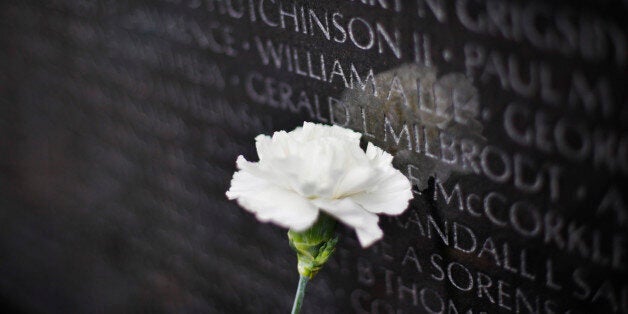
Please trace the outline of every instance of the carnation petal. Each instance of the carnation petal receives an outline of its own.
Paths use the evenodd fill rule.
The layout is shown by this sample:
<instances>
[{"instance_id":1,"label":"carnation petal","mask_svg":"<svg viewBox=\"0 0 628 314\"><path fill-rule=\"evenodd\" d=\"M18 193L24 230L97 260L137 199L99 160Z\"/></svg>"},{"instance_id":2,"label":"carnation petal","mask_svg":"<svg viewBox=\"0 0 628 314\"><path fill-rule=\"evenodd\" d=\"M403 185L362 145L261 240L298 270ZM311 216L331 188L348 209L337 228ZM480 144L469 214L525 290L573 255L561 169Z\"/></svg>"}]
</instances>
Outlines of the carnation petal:
<instances>
[{"instance_id":1,"label":"carnation petal","mask_svg":"<svg viewBox=\"0 0 628 314\"><path fill-rule=\"evenodd\" d=\"M339 139L351 142L353 144L358 144L361 137L361 133L335 125L325 125L308 122L304 122L303 127L295 129L296 130L290 133L294 136L294 138L304 142L320 138L327 137Z\"/></svg>"},{"instance_id":2,"label":"carnation petal","mask_svg":"<svg viewBox=\"0 0 628 314\"><path fill-rule=\"evenodd\" d=\"M377 178L378 170L368 167L354 167L347 169L344 175L337 184L334 191L334 197L339 198L348 196L367 190L374 185Z\"/></svg>"},{"instance_id":3,"label":"carnation petal","mask_svg":"<svg viewBox=\"0 0 628 314\"><path fill-rule=\"evenodd\" d=\"M390 166L393 160L393 156L382 149L369 142L367 146L366 155L372 162L374 166L385 167Z\"/></svg>"},{"instance_id":4,"label":"carnation petal","mask_svg":"<svg viewBox=\"0 0 628 314\"><path fill-rule=\"evenodd\" d=\"M272 158L276 156L276 151L273 146L272 139L270 136L265 135L261 134L255 138L256 143L255 143L258 156L260 161Z\"/></svg>"},{"instance_id":5,"label":"carnation petal","mask_svg":"<svg viewBox=\"0 0 628 314\"><path fill-rule=\"evenodd\" d=\"M280 182L279 174L272 171L267 170L260 167L260 163L250 162L245 159L241 154L236 161L237 168L252 175L256 177L265 179L267 181L276 183Z\"/></svg>"},{"instance_id":6,"label":"carnation petal","mask_svg":"<svg viewBox=\"0 0 628 314\"><path fill-rule=\"evenodd\" d=\"M358 204L349 199L330 200L326 199L316 199L311 201L317 206L343 223L355 229L359 241L362 247L367 247L376 241L382 238L383 234L382 230L378 227L378 216L365 210Z\"/></svg>"},{"instance_id":7,"label":"carnation petal","mask_svg":"<svg viewBox=\"0 0 628 314\"><path fill-rule=\"evenodd\" d=\"M402 173L391 167L390 172L386 174L385 178L378 183L377 188L358 194L352 195L351 199L367 210L372 213L381 213L391 215L398 215L405 211L408 205L409 200L413 198L410 182Z\"/></svg>"},{"instance_id":8,"label":"carnation petal","mask_svg":"<svg viewBox=\"0 0 628 314\"><path fill-rule=\"evenodd\" d=\"M240 206L255 214L260 221L266 222L270 221L278 225L298 231L303 231L310 227L316 220L318 216L318 209L314 206L306 199L299 195L291 191L276 185L245 170L242 170L235 173L231 182L231 188L226 194L229 199L236 199Z\"/></svg>"},{"instance_id":9,"label":"carnation petal","mask_svg":"<svg viewBox=\"0 0 628 314\"><path fill-rule=\"evenodd\" d=\"M347 128L340 127L336 125L331 125L329 133L330 131L329 136L334 137L344 138L352 142L357 142L359 145L359 141L362 135L361 133L352 130Z\"/></svg>"}]
</instances>

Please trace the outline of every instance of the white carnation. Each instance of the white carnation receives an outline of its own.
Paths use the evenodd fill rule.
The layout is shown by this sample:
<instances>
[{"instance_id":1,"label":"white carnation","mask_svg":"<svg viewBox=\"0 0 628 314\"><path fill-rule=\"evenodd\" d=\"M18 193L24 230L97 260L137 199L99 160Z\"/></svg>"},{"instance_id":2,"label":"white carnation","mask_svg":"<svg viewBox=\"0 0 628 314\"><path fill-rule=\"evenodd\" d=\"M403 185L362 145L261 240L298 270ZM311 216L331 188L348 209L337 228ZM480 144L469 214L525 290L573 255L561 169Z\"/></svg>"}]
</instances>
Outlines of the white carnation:
<instances>
[{"instance_id":1,"label":"white carnation","mask_svg":"<svg viewBox=\"0 0 628 314\"><path fill-rule=\"evenodd\" d=\"M308 229L316 221L320 209L356 230L357 236L362 246L367 247L384 236L378 225L378 214L399 215L406 209L412 196L410 183L406 177L392 167L392 156L369 142L366 153L359 146L361 134L338 126L330 126L306 122L303 126L289 132L281 131L273 133L272 138L263 134L256 137L256 147L260 162L250 162L239 156L237 160L238 171L233 176L230 189L226 194L229 199L236 199L243 208L255 214L259 220L265 222L270 221L279 225L299 232Z\"/></svg>"}]
</instances>

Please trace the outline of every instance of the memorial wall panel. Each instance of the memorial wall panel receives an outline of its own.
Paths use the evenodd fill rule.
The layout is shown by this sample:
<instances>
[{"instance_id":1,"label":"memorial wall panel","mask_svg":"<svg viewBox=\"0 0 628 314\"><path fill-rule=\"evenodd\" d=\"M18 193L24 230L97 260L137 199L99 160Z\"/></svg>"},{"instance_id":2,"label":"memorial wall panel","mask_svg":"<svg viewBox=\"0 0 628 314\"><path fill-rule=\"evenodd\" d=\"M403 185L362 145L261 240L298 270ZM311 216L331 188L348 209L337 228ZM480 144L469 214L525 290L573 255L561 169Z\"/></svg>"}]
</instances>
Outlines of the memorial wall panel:
<instances>
[{"instance_id":1,"label":"memorial wall panel","mask_svg":"<svg viewBox=\"0 0 628 314\"><path fill-rule=\"evenodd\" d=\"M379 219L386 237L363 251L352 230L342 227L338 250L308 288L303 313L628 313L628 176L627 1L393 0L292 1L284 0L4 0L0 5L0 306L7 312L38 313L256 313L288 313L297 281L296 258L288 245L284 229L258 221L225 197L238 154L255 161L254 136L291 129L307 121L344 126L363 133L362 141L375 143L395 156L394 165L412 181L414 197L404 215Z\"/></svg>"}]
</instances>

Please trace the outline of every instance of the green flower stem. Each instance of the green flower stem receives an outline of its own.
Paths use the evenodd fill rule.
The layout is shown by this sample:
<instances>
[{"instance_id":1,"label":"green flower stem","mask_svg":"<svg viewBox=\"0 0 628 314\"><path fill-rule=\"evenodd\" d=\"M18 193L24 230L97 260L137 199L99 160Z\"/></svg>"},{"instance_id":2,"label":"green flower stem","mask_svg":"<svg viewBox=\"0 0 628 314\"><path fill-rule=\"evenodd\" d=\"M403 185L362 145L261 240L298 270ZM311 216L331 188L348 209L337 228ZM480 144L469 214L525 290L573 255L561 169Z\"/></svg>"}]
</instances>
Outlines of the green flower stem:
<instances>
[{"instance_id":1,"label":"green flower stem","mask_svg":"<svg viewBox=\"0 0 628 314\"><path fill-rule=\"evenodd\" d=\"M302 306L306 286L309 280L309 277L301 275L300 276L298 286L295 297L292 310L291 313L294 314L299 314Z\"/></svg>"},{"instance_id":2,"label":"green flower stem","mask_svg":"<svg viewBox=\"0 0 628 314\"><path fill-rule=\"evenodd\" d=\"M297 254L298 263L297 267L300 275L312 279L323 266L335 250L338 238L334 236L337 222L334 218L321 212L318 219L313 226L306 230L301 232L290 230L288 233L289 244Z\"/></svg>"},{"instance_id":3,"label":"green flower stem","mask_svg":"<svg viewBox=\"0 0 628 314\"><path fill-rule=\"evenodd\" d=\"M300 277L292 311L293 314L299 313L302 305L307 282L313 278L320 270L334 252L338 239L335 235L335 230L338 222L332 217L321 212L317 220L309 229L299 232L292 230L288 231L288 238L290 246L297 254L297 267Z\"/></svg>"}]
</instances>

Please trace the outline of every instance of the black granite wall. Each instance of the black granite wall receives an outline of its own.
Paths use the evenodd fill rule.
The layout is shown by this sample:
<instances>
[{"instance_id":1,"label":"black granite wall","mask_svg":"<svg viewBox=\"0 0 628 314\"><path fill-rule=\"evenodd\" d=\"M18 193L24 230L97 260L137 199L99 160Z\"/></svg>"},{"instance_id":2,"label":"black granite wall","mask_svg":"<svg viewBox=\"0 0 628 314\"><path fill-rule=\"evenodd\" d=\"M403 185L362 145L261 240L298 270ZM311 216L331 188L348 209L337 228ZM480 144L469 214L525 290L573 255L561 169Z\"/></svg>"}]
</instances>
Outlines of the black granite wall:
<instances>
[{"instance_id":1,"label":"black granite wall","mask_svg":"<svg viewBox=\"0 0 628 314\"><path fill-rule=\"evenodd\" d=\"M414 182L415 198L405 215L380 220L386 237L373 247L362 251L352 231L345 228L337 253L308 288L304 313L628 313L628 197L627 193L628 147L626 1L370 0L316 1L256 0L53 0L4 0L0 5L0 301L5 313L288 313L297 281L296 258L288 247L284 229L259 222L224 196L239 153L255 161L254 135L298 127L303 121L340 124L363 133L363 138L395 154L395 165Z\"/></svg>"}]
</instances>

